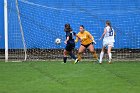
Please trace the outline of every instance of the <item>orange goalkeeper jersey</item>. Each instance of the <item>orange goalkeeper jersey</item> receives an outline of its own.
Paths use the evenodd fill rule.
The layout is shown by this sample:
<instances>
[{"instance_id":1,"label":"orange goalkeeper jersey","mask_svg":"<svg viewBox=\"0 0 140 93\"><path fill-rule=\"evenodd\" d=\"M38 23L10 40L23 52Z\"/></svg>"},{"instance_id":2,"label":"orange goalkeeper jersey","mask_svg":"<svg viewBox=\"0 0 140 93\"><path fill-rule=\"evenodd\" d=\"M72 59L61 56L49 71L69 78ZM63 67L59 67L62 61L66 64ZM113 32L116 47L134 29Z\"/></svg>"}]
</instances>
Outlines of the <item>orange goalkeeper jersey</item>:
<instances>
[{"instance_id":1,"label":"orange goalkeeper jersey","mask_svg":"<svg viewBox=\"0 0 140 93\"><path fill-rule=\"evenodd\" d=\"M79 38L80 40L82 45L87 45L93 42L94 38L88 31L84 31L83 33L79 32L77 35L75 42L78 42Z\"/></svg>"}]
</instances>

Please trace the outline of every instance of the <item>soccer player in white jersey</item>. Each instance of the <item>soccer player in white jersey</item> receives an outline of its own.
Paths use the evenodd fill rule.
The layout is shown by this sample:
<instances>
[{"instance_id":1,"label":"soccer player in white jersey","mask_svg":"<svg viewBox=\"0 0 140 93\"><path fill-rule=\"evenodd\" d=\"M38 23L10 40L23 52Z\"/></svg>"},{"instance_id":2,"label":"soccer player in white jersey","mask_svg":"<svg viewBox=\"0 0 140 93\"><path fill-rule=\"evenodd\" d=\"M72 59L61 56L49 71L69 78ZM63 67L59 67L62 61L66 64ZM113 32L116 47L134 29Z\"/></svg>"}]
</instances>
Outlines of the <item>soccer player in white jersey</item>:
<instances>
[{"instance_id":1,"label":"soccer player in white jersey","mask_svg":"<svg viewBox=\"0 0 140 93\"><path fill-rule=\"evenodd\" d=\"M114 34L115 34L114 30L111 26L111 22L110 21L106 21L106 27L104 28L104 32L101 37L100 40L103 38L103 45L100 55L100 59L99 63L102 64L102 60L104 55L105 48L108 47L108 53L107 51L108 55L109 60L108 61L110 65L112 57L111 51L114 46L114 42L115 42L114 38Z\"/></svg>"}]
</instances>

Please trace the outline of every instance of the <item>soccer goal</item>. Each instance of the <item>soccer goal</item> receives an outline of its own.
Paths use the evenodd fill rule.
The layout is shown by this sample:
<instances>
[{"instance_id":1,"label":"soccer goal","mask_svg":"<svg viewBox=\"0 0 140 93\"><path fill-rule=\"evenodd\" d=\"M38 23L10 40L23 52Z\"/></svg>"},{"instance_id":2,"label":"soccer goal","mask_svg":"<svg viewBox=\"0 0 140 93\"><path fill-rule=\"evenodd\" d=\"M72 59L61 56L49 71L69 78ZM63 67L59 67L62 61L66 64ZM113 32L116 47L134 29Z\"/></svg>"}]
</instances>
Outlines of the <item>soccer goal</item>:
<instances>
[{"instance_id":1,"label":"soccer goal","mask_svg":"<svg viewBox=\"0 0 140 93\"><path fill-rule=\"evenodd\" d=\"M66 0L68 1L62 0L60 1L58 0L4 0L4 11L5 45L5 61L17 61L40 60L61 60L63 56L63 50L65 46L64 42L65 38L64 25L66 23L70 23L74 31L77 33L79 32L79 25L84 25L86 30L88 30L94 37L97 43L95 46L98 56L100 52L102 47L102 41L98 41L104 29L106 20L110 20L114 29L116 33L115 41L116 41L112 52L113 54L113 59L116 61L127 60L140 61L140 20L139 1L133 2L129 0L129 2L118 0L111 1L109 0L104 1L104 0L97 1L87 0L88 1L82 0ZM92 56L87 50L83 55L83 59L92 60ZM55 44L55 38L61 38L61 44ZM75 54L76 54L79 47L81 43L76 43L76 49L74 50ZM107 59L107 56L104 57Z\"/></svg>"}]
</instances>

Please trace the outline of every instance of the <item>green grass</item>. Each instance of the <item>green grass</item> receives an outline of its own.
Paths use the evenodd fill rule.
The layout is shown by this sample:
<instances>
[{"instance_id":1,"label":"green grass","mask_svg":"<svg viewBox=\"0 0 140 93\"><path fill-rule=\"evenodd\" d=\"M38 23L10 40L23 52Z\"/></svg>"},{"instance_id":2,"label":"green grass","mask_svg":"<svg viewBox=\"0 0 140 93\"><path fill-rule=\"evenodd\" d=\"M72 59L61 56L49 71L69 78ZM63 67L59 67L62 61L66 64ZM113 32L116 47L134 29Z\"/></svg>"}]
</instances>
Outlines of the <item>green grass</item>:
<instances>
[{"instance_id":1,"label":"green grass","mask_svg":"<svg viewBox=\"0 0 140 93\"><path fill-rule=\"evenodd\" d=\"M101 65L90 62L82 62L78 64L66 63L68 64L62 64L59 62L33 62L13 63L8 63L0 62L0 93L139 93L140 89L140 62L116 62L112 64L108 64L104 63Z\"/></svg>"}]
</instances>

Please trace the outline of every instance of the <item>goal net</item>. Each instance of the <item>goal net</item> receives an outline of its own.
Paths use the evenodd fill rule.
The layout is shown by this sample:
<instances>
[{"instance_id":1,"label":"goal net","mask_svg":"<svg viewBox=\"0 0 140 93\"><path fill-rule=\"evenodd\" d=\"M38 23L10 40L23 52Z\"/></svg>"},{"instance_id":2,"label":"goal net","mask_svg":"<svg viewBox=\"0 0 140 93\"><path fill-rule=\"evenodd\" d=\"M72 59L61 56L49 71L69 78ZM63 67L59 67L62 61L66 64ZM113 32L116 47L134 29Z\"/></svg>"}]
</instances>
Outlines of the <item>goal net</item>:
<instances>
[{"instance_id":1,"label":"goal net","mask_svg":"<svg viewBox=\"0 0 140 93\"><path fill-rule=\"evenodd\" d=\"M118 0L109 1L111 0L101 0L97 1L87 0L66 0L68 1L62 0L7 0L8 20L8 41L7 39L8 45L8 60L20 61L29 60L58 60L62 59L63 55L63 50L65 46L64 41L65 39L64 24L70 23L74 31L77 33L79 32L79 25L84 25L86 29L93 35L97 43L95 46L98 56L100 52L102 47L102 41L99 41L100 36L102 35L106 20L110 20L114 29L116 33L115 41L116 41L112 52L113 54L113 59L117 61L124 60L140 60L140 30L139 32L140 26L140 5L139 7L140 2L137 0L134 1L130 0L126 1ZM86 50L83 54L83 59L92 59L92 55ZM60 45L55 45L55 38L60 38L62 42ZM81 43L76 43L75 55Z\"/></svg>"}]
</instances>

